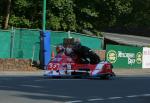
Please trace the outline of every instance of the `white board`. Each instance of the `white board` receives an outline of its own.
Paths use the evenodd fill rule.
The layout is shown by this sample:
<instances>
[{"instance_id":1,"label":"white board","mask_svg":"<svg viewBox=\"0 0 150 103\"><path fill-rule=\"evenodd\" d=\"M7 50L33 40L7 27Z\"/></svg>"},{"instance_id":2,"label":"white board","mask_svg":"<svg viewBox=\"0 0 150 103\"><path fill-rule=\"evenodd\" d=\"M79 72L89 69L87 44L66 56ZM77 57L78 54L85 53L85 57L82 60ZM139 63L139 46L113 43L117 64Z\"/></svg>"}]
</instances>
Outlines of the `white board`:
<instances>
[{"instance_id":1,"label":"white board","mask_svg":"<svg viewBox=\"0 0 150 103\"><path fill-rule=\"evenodd\" d=\"M143 59L142 68L150 68L150 48L146 47L144 47L143 50Z\"/></svg>"}]
</instances>

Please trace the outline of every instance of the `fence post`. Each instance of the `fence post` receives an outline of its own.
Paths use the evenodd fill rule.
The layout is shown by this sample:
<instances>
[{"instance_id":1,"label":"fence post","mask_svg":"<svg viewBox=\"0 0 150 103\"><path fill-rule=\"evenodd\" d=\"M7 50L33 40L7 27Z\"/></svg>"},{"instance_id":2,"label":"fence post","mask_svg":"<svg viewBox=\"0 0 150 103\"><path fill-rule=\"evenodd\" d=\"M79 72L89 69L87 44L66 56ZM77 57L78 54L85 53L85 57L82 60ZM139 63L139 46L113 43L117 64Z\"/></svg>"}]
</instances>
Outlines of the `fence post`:
<instances>
[{"instance_id":1,"label":"fence post","mask_svg":"<svg viewBox=\"0 0 150 103\"><path fill-rule=\"evenodd\" d=\"M15 32L13 26L11 29L11 36L10 49L10 58L13 58L13 52L14 44L14 40Z\"/></svg>"}]
</instances>

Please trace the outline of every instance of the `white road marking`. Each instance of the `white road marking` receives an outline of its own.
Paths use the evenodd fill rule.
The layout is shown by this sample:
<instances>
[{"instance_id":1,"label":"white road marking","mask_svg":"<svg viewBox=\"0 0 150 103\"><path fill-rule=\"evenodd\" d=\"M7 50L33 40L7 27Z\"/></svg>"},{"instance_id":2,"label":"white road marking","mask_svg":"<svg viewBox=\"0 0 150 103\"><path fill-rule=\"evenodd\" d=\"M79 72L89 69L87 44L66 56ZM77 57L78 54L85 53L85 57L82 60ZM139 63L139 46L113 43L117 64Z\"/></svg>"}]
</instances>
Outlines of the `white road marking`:
<instances>
[{"instance_id":1,"label":"white road marking","mask_svg":"<svg viewBox=\"0 0 150 103\"><path fill-rule=\"evenodd\" d=\"M100 98L96 98L94 99L90 99L87 101L101 101L105 99Z\"/></svg>"},{"instance_id":2,"label":"white road marking","mask_svg":"<svg viewBox=\"0 0 150 103\"><path fill-rule=\"evenodd\" d=\"M150 96L150 94L143 94L140 96Z\"/></svg>"},{"instance_id":3,"label":"white road marking","mask_svg":"<svg viewBox=\"0 0 150 103\"><path fill-rule=\"evenodd\" d=\"M101 98L92 99L88 99L88 101L92 101L90 102L95 101L110 100L119 99L123 99L125 97L129 98L133 98L145 96L146 98L146 96L150 96L150 94L143 94L139 95L132 95L121 97L109 97L105 99Z\"/></svg>"},{"instance_id":4,"label":"white road marking","mask_svg":"<svg viewBox=\"0 0 150 103\"><path fill-rule=\"evenodd\" d=\"M40 79L38 80L33 80L36 81L43 81L45 79Z\"/></svg>"},{"instance_id":5,"label":"white road marking","mask_svg":"<svg viewBox=\"0 0 150 103\"><path fill-rule=\"evenodd\" d=\"M37 88L41 88L41 86L29 85L22 85L20 86L28 87Z\"/></svg>"},{"instance_id":6,"label":"white road marking","mask_svg":"<svg viewBox=\"0 0 150 103\"><path fill-rule=\"evenodd\" d=\"M107 99L120 99L124 97L122 97L110 97Z\"/></svg>"},{"instance_id":7,"label":"white road marking","mask_svg":"<svg viewBox=\"0 0 150 103\"><path fill-rule=\"evenodd\" d=\"M90 102L96 101L100 101L113 100L117 99L130 98L144 97L150 96L150 94L141 94L137 95L130 95L121 97L117 96L119 97L114 97L102 98L98 98L90 99L84 100ZM79 100L73 100L75 101L70 101L64 103L80 103L85 101Z\"/></svg>"},{"instance_id":8,"label":"white road marking","mask_svg":"<svg viewBox=\"0 0 150 103\"><path fill-rule=\"evenodd\" d=\"M128 96L125 97L132 98L139 97L141 95L130 95Z\"/></svg>"},{"instance_id":9,"label":"white road marking","mask_svg":"<svg viewBox=\"0 0 150 103\"><path fill-rule=\"evenodd\" d=\"M84 102L80 100L76 100L74 101L69 101L64 103L79 103Z\"/></svg>"},{"instance_id":10,"label":"white road marking","mask_svg":"<svg viewBox=\"0 0 150 103\"><path fill-rule=\"evenodd\" d=\"M33 81L37 82L50 81L73 81L71 80L76 81L80 81L89 80L87 79L67 79L59 78L61 79L57 78L59 79L52 78L54 79L46 78L48 79L38 79Z\"/></svg>"}]
</instances>

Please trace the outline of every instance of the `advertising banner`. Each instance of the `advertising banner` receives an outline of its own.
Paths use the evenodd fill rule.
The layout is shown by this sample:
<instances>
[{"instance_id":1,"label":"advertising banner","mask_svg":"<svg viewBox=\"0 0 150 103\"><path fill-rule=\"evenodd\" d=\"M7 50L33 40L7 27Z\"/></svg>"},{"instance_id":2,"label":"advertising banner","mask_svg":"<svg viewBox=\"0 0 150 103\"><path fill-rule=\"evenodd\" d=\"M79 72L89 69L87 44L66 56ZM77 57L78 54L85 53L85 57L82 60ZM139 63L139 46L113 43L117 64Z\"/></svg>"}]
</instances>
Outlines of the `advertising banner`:
<instances>
[{"instance_id":1,"label":"advertising banner","mask_svg":"<svg viewBox=\"0 0 150 103\"><path fill-rule=\"evenodd\" d=\"M106 48L107 53L106 54L106 60L112 63L115 69L116 68L142 68L142 48L140 47L131 46L117 45L107 45Z\"/></svg>"},{"instance_id":2,"label":"advertising banner","mask_svg":"<svg viewBox=\"0 0 150 103\"><path fill-rule=\"evenodd\" d=\"M150 48L146 47L144 47L143 50L143 61L142 68L150 68Z\"/></svg>"}]
</instances>

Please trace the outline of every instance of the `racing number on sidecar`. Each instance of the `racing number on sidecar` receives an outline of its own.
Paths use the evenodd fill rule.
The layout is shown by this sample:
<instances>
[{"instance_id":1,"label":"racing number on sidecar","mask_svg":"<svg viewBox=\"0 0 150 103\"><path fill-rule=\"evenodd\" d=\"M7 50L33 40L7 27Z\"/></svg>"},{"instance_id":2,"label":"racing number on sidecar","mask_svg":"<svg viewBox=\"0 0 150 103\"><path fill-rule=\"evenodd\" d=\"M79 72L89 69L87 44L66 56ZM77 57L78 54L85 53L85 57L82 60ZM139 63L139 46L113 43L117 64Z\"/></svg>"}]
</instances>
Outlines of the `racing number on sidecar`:
<instances>
[{"instance_id":1,"label":"racing number on sidecar","mask_svg":"<svg viewBox=\"0 0 150 103\"><path fill-rule=\"evenodd\" d=\"M58 67L58 64L56 64L50 63L48 66L48 68L55 69L59 68Z\"/></svg>"}]
</instances>

